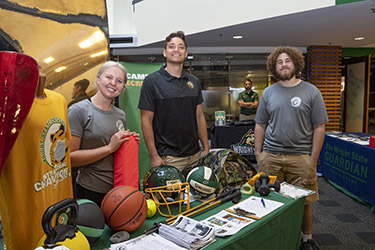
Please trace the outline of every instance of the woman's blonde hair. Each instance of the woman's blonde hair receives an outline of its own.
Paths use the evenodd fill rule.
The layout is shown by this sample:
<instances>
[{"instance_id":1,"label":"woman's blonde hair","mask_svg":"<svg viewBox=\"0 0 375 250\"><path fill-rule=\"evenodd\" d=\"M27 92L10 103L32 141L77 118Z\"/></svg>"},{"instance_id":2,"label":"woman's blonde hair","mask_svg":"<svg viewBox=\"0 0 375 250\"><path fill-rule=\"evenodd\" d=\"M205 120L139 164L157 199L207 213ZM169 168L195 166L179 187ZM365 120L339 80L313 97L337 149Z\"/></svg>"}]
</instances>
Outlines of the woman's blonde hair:
<instances>
[{"instance_id":1,"label":"woman's blonde hair","mask_svg":"<svg viewBox=\"0 0 375 250\"><path fill-rule=\"evenodd\" d=\"M104 70L110 67L115 66L122 70L124 74L124 84L126 84L127 80L127 71L126 69L121 63L113 61L107 61L102 65L98 71L97 76L98 77L100 77Z\"/></svg>"}]
</instances>

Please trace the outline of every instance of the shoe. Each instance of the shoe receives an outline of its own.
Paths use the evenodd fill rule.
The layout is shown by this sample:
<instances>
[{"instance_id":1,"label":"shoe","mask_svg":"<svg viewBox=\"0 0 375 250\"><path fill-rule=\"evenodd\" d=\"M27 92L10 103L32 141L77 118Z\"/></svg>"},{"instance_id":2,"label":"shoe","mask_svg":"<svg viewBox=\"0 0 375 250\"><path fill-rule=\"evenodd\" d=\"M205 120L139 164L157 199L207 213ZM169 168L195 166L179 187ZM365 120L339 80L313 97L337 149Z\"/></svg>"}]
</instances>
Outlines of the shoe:
<instances>
[{"instance_id":1,"label":"shoe","mask_svg":"<svg viewBox=\"0 0 375 250\"><path fill-rule=\"evenodd\" d=\"M300 245L299 249L302 250L320 250L319 246L316 244L314 240L310 239L305 242L301 239Z\"/></svg>"}]
</instances>

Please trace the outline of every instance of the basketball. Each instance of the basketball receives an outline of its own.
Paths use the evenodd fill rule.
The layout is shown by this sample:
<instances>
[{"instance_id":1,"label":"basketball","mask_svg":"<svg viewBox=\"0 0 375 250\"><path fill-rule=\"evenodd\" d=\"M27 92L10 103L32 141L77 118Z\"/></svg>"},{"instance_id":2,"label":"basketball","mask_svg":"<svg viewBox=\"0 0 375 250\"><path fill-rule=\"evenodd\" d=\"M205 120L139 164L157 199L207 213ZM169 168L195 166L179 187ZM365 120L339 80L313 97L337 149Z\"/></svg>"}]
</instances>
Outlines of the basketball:
<instances>
[{"instance_id":1,"label":"basketball","mask_svg":"<svg viewBox=\"0 0 375 250\"><path fill-rule=\"evenodd\" d=\"M135 188L131 186L124 185L113 188L105 195L101 204L101 208L104 215L106 224L113 230L118 231L126 231L130 232L135 230L142 225L146 218L148 210L147 203L143 193L139 191Z\"/></svg>"},{"instance_id":2,"label":"basketball","mask_svg":"<svg viewBox=\"0 0 375 250\"><path fill-rule=\"evenodd\" d=\"M76 225L81 232L85 235L89 242L91 244L97 241L101 236L104 230L105 224L105 219L101 209L96 203L90 200L86 199L80 199L76 200L79 207L79 212L76 221Z\"/></svg>"},{"instance_id":3,"label":"basketball","mask_svg":"<svg viewBox=\"0 0 375 250\"><path fill-rule=\"evenodd\" d=\"M209 196L215 192L217 188L219 183L219 179L215 173L209 168L204 166L199 166L194 168L189 172L189 173L187 177L187 182L189 183L190 187L190 191L192 195L196 198L205 198Z\"/></svg>"}]
</instances>

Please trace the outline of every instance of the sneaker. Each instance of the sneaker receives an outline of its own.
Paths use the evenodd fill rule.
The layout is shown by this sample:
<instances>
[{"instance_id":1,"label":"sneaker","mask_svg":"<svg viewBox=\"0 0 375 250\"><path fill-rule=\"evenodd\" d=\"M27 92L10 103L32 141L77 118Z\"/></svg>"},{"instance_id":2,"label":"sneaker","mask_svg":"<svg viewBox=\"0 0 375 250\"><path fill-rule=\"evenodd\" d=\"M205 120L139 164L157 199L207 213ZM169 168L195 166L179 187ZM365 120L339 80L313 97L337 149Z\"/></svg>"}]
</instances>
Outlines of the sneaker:
<instances>
[{"instance_id":1,"label":"sneaker","mask_svg":"<svg viewBox=\"0 0 375 250\"><path fill-rule=\"evenodd\" d=\"M307 242L305 242L301 239L300 245L299 249L302 250L320 250L319 246L315 243L315 241L311 239L307 240Z\"/></svg>"}]
</instances>

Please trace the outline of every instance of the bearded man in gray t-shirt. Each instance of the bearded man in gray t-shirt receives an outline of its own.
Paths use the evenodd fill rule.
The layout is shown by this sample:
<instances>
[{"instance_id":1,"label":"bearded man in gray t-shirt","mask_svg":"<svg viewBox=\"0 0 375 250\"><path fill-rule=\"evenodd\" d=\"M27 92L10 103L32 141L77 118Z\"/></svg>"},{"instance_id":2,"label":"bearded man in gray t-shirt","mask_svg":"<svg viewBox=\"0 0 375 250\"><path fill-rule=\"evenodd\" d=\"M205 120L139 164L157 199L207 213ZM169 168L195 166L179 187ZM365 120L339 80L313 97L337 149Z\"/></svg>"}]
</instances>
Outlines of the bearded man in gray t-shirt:
<instances>
[{"instance_id":1,"label":"bearded man in gray t-shirt","mask_svg":"<svg viewBox=\"0 0 375 250\"><path fill-rule=\"evenodd\" d=\"M265 89L262 94L256 115L255 138L255 154L258 165L258 170L277 177L281 182L285 181L291 184L316 191L306 198L302 223L302 237L300 249L320 249L312 239L312 210L311 203L318 200L318 192L316 172L317 161L323 144L325 133L325 123L329 121L321 93L314 85L297 78L297 74L304 68L304 61L302 53L298 49L287 47L277 47L269 56L267 60L267 68L279 81Z\"/></svg>"}]
</instances>

